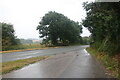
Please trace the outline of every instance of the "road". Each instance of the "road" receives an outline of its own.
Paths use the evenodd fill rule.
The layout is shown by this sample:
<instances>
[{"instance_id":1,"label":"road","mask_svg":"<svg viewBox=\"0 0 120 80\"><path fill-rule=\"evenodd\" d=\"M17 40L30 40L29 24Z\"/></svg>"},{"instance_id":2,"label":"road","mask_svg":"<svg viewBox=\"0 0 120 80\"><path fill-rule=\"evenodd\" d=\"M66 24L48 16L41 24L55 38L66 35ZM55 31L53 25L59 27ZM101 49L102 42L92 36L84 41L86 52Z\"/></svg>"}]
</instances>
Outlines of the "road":
<instances>
[{"instance_id":1,"label":"road","mask_svg":"<svg viewBox=\"0 0 120 80\"><path fill-rule=\"evenodd\" d=\"M101 66L101 64L98 61L96 61L96 59L91 56L89 53L87 53L85 49L87 46L74 46L74 47L69 47L69 48L66 48L64 49L64 48L55 49L48 49L46 52L48 51L49 52L50 51L50 54L52 54L51 52L52 50L55 50L55 52L53 51L53 54L55 54L56 51L56 55L54 55L47 59L45 59L46 60L41 61L34 64L32 64L21 69L15 71L13 71L2 76L4 78L107 78L109 76L106 73L105 69L103 68L103 66ZM60 53L61 52L61 54L58 54L57 52L59 52ZM61 51L57 51L57 50L61 50ZM68 50L70 50L69 52ZM44 52L43 54L45 54Z\"/></svg>"},{"instance_id":2,"label":"road","mask_svg":"<svg viewBox=\"0 0 120 80\"><path fill-rule=\"evenodd\" d=\"M24 59L34 57L40 56L44 56L48 55L46 56L50 55L63 53L75 50L82 48L82 47L86 47L88 46L84 46L80 47L82 46L71 46L67 47L63 47L57 48L53 48L38 50L27 51L17 52L13 52L9 54L10 53L2 54L2 62L12 61L20 59Z\"/></svg>"}]
</instances>

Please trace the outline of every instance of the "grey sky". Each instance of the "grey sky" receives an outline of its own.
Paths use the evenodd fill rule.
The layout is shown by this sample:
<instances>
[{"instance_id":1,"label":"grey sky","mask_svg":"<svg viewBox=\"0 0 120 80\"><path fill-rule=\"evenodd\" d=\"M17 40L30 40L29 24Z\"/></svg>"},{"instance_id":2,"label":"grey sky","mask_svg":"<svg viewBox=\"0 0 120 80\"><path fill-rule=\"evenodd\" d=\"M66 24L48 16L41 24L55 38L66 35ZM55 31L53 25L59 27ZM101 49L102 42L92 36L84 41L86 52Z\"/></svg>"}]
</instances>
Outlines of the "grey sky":
<instances>
[{"instance_id":1,"label":"grey sky","mask_svg":"<svg viewBox=\"0 0 120 80\"><path fill-rule=\"evenodd\" d=\"M10 23L14 25L15 33L18 38L37 38L37 39L39 38L39 34L37 30L36 32L36 28L42 16L43 18L44 14L48 12L49 11L56 11L56 12L64 14L66 16L72 20L76 21L81 22L81 19L85 19L84 18L86 15L84 9L83 11L82 3L86 1L88 0L86 0L0 0L0 22L5 22ZM82 36L89 36L90 34L87 29L85 29L84 27ZM89 1L93 1L91 0L89 0Z\"/></svg>"}]
</instances>

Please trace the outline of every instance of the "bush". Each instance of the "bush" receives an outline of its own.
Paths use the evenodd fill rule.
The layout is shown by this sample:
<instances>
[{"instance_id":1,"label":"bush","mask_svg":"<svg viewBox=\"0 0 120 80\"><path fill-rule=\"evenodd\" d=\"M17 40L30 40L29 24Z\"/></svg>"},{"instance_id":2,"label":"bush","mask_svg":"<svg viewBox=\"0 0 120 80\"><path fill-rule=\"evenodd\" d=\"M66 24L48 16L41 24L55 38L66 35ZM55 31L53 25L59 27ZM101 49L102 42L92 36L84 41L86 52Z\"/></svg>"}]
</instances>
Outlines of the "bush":
<instances>
[{"instance_id":1,"label":"bush","mask_svg":"<svg viewBox=\"0 0 120 80\"><path fill-rule=\"evenodd\" d=\"M116 44L109 42L109 41L105 43L105 41L101 42L95 42L95 43L91 45L91 47L97 49L97 50L102 52L106 52L109 56L116 55L119 49L118 44Z\"/></svg>"}]
</instances>

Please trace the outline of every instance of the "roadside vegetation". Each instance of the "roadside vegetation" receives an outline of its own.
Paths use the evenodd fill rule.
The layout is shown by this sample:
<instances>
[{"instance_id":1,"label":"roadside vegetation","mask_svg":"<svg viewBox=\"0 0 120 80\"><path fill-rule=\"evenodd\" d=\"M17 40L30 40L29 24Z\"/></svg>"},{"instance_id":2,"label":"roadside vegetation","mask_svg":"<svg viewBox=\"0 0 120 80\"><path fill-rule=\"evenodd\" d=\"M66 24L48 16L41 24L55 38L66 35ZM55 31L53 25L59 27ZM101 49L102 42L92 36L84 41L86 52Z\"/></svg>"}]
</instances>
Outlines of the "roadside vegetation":
<instances>
[{"instance_id":1,"label":"roadside vegetation","mask_svg":"<svg viewBox=\"0 0 120 80\"><path fill-rule=\"evenodd\" d=\"M42 57L36 57L25 59L18 60L14 61L4 62L0 63L1 65L2 63L2 71L0 71L0 74L4 74L9 72L15 70L19 69L30 64L32 64L41 60L48 58L48 56L44 56Z\"/></svg>"},{"instance_id":2,"label":"roadside vegetation","mask_svg":"<svg viewBox=\"0 0 120 80\"><path fill-rule=\"evenodd\" d=\"M6 53L15 52L29 50L34 50L41 49L45 49L49 48L45 46L38 43L34 44L22 44L16 45L12 45L7 48L7 50L0 51L0 53Z\"/></svg>"},{"instance_id":3,"label":"roadside vegetation","mask_svg":"<svg viewBox=\"0 0 120 80\"><path fill-rule=\"evenodd\" d=\"M36 44L23 44L25 45L20 45L12 46L10 47L14 47L9 50L5 51L0 51L0 54L8 53L15 52L23 51L36 50L44 49L53 48L60 48L56 46L50 47L48 47L44 45ZM37 46L36 47L36 45L37 45ZM27 46L28 46L28 47L27 48Z\"/></svg>"},{"instance_id":4,"label":"roadside vegetation","mask_svg":"<svg viewBox=\"0 0 120 80\"><path fill-rule=\"evenodd\" d=\"M91 33L91 46L94 47L100 51L105 52L110 55L111 55L111 56L119 53L120 51L120 14L119 16L120 12L120 2L95 2L89 3L87 2L83 4L83 6L86 11L87 15L85 19L84 19L82 23L84 27L88 28L88 29Z\"/></svg>"},{"instance_id":5,"label":"roadside vegetation","mask_svg":"<svg viewBox=\"0 0 120 80\"><path fill-rule=\"evenodd\" d=\"M15 31L12 24L2 23L0 23L1 27L0 25L1 28L0 29L3 29L1 30L0 31L2 31L2 37L1 35L2 40L1 38L0 40L2 43L1 42L2 46L2 50L5 51L3 50L8 50L10 46L17 45L21 44L20 43L20 41L15 35Z\"/></svg>"},{"instance_id":6,"label":"roadside vegetation","mask_svg":"<svg viewBox=\"0 0 120 80\"><path fill-rule=\"evenodd\" d=\"M93 48L88 47L88 48L85 49L93 56L96 57L101 64L104 65L108 72L110 72L109 75L111 75L115 77L120 79L119 65L117 64L119 64L118 57L119 56L120 56L120 55L113 56L110 56L108 55L104 52L100 52L97 50Z\"/></svg>"},{"instance_id":7,"label":"roadside vegetation","mask_svg":"<svg viewBox=\"0 0 120 80\"><path fill-rule=\"evenodd\" d=\"M19 50L30 49L28 50L33 49L45 48L45 46L44 45L36 44L22 44L18 45L8 46L10 47L6 49L9 50ZM4 51L3 50L3 52L4 52Z\"/></svg>"},{"instance_id":8,"label":"roadside vegetation","mask_svg":"<svg viewBox=\"0 0 120 80\"><path fill-rule=\"evenodd\" d=\"M86 11L87 15L85 19L84 19L82 23L84 27L89 28L87 29L91 32L90 41L90 48L87 48L88 52L89 52L97 58L101 63L105 65L106 69L110 70L114 76L120 78L120 14L120 2L94 2L90 3L86 2L83 5L83 6Z\"/></svg>"}]
</instances>

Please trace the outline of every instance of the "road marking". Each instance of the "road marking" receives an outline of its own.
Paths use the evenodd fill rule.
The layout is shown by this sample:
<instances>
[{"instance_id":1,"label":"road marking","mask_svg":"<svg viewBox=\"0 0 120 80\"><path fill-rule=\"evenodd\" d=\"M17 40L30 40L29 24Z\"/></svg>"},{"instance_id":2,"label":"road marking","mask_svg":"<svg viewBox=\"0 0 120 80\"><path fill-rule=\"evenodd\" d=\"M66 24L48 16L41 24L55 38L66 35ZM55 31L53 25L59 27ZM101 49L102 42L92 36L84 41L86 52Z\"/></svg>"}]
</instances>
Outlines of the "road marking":
<instances>
[{"instance_id":1,"label":"road marking","mask_svg":"<svg viewBox=\"0 0 120 80\"><path fill-rule=\"evenodd\" d=\"M36 53L32 53L22 54L18 56L23 56L27 55L36 54L40 52L34 52Z\"/></svg>"},{"instance_id":2,"label":"road marking","mask_svg":"<svg viewBox=\"0 0 120 80\"><path fill-rule=\"evenodd\" d=\"M87 49L84 49L85 55L89 56L90 54L85 50Z\"/></svg>"},{"instance_id":3,"label":"road marking","mask_svg":"<svg viewBox=\"0 0 120 80\"><path fill-rule=\"evenodd\" d=\"M27 56L29 57L25 57L25 59L28 58L34 57L32 56Z\"/></svg>"},{"instance_id":4,"label":"road marking","mask_svg":"<svg viewBox=\"0 0 120 80\"><path fill-rule=\"evenodd\" d=\"M29 56L21 58L16 58L15 60L21 59L25 59L33 57L34 56Z\"/></svg>"},{"instance_id":5,"label":"road marking","mask_svg":"<svg viewBox=\"0 0 120 80\"><path fill-rule=\"evenodd\" d=\"M36 53L32 53L32 54L36 54L40 52L34 52Z\"/></svg>"}]
</instances>

